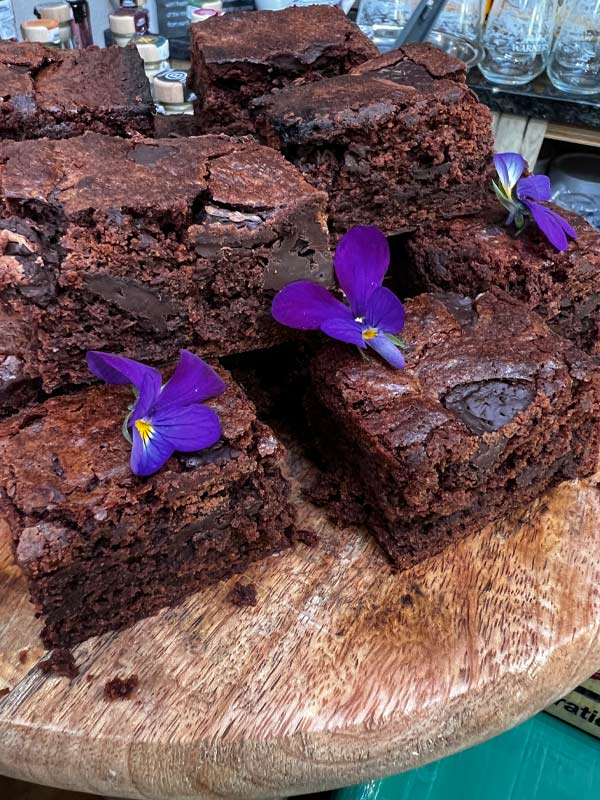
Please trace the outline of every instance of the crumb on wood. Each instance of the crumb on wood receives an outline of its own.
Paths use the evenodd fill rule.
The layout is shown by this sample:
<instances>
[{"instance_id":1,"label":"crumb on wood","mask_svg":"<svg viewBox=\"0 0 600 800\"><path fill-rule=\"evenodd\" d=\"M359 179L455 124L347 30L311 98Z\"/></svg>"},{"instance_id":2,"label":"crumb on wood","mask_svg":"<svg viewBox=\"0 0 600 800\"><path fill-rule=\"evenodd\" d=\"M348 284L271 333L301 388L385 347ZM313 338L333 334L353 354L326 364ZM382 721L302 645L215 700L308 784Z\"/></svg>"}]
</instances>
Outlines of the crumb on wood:
<instances>
[{"instance_id":1,"label":"crumb on wood","mask_svg":"<svg viewBox=\"0 0 600 800\"><path fill-rule=\"evenodd\" d=\"M320 539L317 533L311 530L307 529L300 529L296 531L296 537L298 541L310 547L316 547L318 544Z\"/></svg>"},{"instance_id":2,"label":"crumb on wood","mask_svg":"<svg viewBox=\"0 0 600 800\"><path fill-rule=\"evenodd\" d=\"M24 665L26 663L28 655L28 650L26 649L22 649L18 654L18 659L20 663L20 664Z\"/></svg>"},{"instance_id":3,"label":"crumb on wood","mask_svg":"<svg viewBox=\"0 0 600 800\"><path fill-rule=\"evenodd\" d=\"M240 607L248 607L257 605L257 594L255 585L251 583L246 584L239 582L230 590L226 598L233 604Z\"/></svg>"},{"instance_id":4,"label":"crumb on wood","mask_svg":"<svg viewBox=\"0 0 600 800\"><path fill-rule=\"evenodd\" d=\"M1 689L0 690L0 698L1 698L9 694L11 690L10 687L5 687Z\"/></svg>"},{"instance_id":5,"label":"crumb on wood","mask_svg":"<svg viewBox=\"0 0 600 800\"><path fill-rule=\"evenodd\" d=\"M48 657L39 664L41 671L46 674L51 674L68 678L72 680L79 675L79 669L70 650L63 648L58 648L51 651Z\"/></svg>"},{"instance_id":6,"label":"crumb on wood","mask_svg":"<svg viewBox=\"0 0 600 800\"><path fill-rule=\"evenodd\" d=\"M402 605L405 607L412 607L414 604L414 602L411 594L407 593L402 596L401 601Z\"/></svg>"},{"instance_id":7,"label":"crumb on wood","mask_svg":"<svg viewBox=\"0 0 600 800\"><path fill-rule=\"evenodd\" d=\"M133 674L128 677L123 679L117 676L105 684L104 689L104 695L106 699L111 701L116 700L123 700L129 698L139 684L139 680L137 674Z\"/></svg>"}]
</instances>

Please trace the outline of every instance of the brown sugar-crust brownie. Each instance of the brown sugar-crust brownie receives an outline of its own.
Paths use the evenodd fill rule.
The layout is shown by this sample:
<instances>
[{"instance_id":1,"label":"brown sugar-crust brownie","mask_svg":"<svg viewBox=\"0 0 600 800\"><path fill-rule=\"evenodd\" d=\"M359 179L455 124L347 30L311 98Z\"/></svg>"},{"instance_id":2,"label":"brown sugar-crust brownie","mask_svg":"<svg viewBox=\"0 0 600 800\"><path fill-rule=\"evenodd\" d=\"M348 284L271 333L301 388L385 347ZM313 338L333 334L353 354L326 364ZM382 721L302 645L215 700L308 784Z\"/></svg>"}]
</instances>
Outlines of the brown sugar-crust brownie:
<instances>
[{"instance_id":1,"label":"brown sugar-crust brownie","mask_svg":"<svg viewBox=\"0 0 600 800\"><path fill-rule=\"evenodd\" d=\"M332 285L332 269L326 222L326 196L309 185L281 155L250 140L240 141L221 136L136 141L91 133L71 139L0 143L0 411L15 410L35 388L50 392L63 385L91 382L84 356L87 349L115 352L154 364L173 360L181 347L189 347L205 357L266 347L290 338L291 330L277 324L269 313L274 292L290 281L306 279Z\"/></svg>"},{"instance_id":2,"label":"brown sugar-crust brownie","mask_svg":"<svg viewBox=\"0 0 600 800\"><path fill-rule=\"evenodd\" d=\"M27 578L31 597L44 624L42 638L47 647L69 647L86 637L117 629L174 604L208 584L244 571L250 562L287 547L293 537L293 511L288 500L289 486L281 471L284 451L269 428L256 419L255 410L238 386L221 370L228 389L208 404L218 412L223 430L222 440L205 451L174 455L158 473L146 479L135 476L129 466L130 446L121 434L121 420L132 397L128 389L96 387L50 400L0 423L0 529L12 535L16 559Z\"/></svg>"},{"instance_id":3,"label":"brown sugar-crust brownie","mask_svg":"<svg viewBox=\"0 0 600 800\"><path fill-rule=\"evenodd\" d=\"M154 107L142 61L135 47L129 48L114 47L106 48L90 47L83 50L63 51L53 50L37 44L0 41L0 139L61 138L78 135L90 130L117 136L127 136L135 132L147 135L152 135Z\"/></svg>"},{"instance_id":4,"label":"brown sugar-crust brownie","mask_svg":"<svg viewBox=\"0 0 600 800\"><path fill-rule=\"evenodd\" d=\"M236 12L213 18L191 28L192 44L190 83L198 98L196 111L205 132L250 133L255 129L246 109L251 100L298 79L307 80L344 73L360 63L377 55L377 47L336 7L313 5L306 7L294 7L278 11Z\"/></svg>"},{"instance_id":5,"label":"brown sugar-crust brownie","mask_svg":"<svg viewBox=\"0 0 600 800\"><path fill-rule=\"evenodd\" d=\"M350 346L326 345L312 362L312 392L308 407L321 451L330 468L334 514L343 522L366 522L397 567L403 568L441 551L447 545L522 507L562 480L591 474L596 466L599 447L600 371L593 361L570 342L554 334L535 313L496 288L472 300L451 294L422 295L406 303L407 319L403 334L408 342L405 370L392 370L381 360L362 360Z\"/></svg>"},{"instance_id":6,"label":"brown sugar-crust brownie","mask_svg":"<svg viewBox=\"0 0 600 800\"><path fill-rule=\"evenodd\" d=\"M540 314L554 330L570 339L596 357L600 356L600 233L575 214L558 209L577 231L578 238L570 241L568 250L562 252L555 249L533 224L516 237L514 228L505 226L506 212L493 200L482 212L474 216L434 222L419 229L407 241L407 258L397 265L398 270L409 274L419 291L451 291L473 296L494 286L502 288Z\"/></svg>"},{"instance_id":7,"label":"brown sugar-crust brownie","mask_svg":"<svg viewBox=\"0 0 600 800\"><path fill-rule=\"evenodd\" d=\"M278 149L301 170L309 182L329 193L330 224L335 232L342 233L354 225L376 225L389 235L414 229L419 222L477 211L477 193L487 191L492 154L491 114L464 83L464 65L427 44L409 45L361 65L351 74L287 88L254 101L251 108L261 140Z\"/></svg>"}]
</instances>

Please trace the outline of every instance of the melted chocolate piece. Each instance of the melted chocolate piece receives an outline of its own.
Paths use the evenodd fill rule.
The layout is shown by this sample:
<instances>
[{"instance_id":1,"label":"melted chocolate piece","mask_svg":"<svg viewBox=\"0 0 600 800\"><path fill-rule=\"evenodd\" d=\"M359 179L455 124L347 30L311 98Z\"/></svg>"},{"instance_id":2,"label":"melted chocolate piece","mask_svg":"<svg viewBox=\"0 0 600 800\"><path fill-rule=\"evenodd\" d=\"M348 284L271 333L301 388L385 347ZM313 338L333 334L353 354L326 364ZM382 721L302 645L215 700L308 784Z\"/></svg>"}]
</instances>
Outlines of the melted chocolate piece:
<instances>
[{"instance_id":1,"label":"melted chocolate piece","mask_svg":"<svg viewBox=\"0 0 600 800\"><path fill-rule=\"evenodd\" d=\"M150 323L147 327L160 333L165 333L168 327L167 322L168 318L176 314L176 310L172 303L160 299L156 294L145 287L133 281L106 275L93 274L85 277L85 285L90 292L101 297L108 302L134 315L140 320L140 324L144 326L145 322Z\"/></svg>"},{"instance_id":2,"label":"melted chocolate piece","mask_svg":"<svg viewBox=\"0 0 600 800\"><path fill-rule=\"evenodd\" d=\"M162 145L137 144L130 152L127 156L127 159L146 166L150 166L165 158L170 158L178 153L174 148Z\"/></svg>"},{"instance_id":3,"label":"melted chocolate piece","mask_svg":"<svg viewBox=\"0 0 600 800\"><path fill-rule=\"evenodd\" d=\"M513 420L515 416L529 406L536 394L532 384L525 381L490 380L464 384L453 389L445 397L444 404L448 409L456 412L474 434L479 434L499 430Z\"/></svg>"}]
</instances>

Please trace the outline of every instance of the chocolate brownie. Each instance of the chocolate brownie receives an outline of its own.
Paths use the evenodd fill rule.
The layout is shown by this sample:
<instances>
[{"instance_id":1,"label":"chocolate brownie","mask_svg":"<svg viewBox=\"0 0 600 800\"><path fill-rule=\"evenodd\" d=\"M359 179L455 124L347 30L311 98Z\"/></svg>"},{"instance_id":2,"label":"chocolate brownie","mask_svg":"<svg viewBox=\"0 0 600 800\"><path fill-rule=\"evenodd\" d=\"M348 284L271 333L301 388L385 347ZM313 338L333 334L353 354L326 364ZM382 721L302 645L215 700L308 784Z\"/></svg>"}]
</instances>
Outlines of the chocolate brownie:
<instances>
[{"instance_id":1,"label":"chocolate brownie","mask_svg":"<svg viewBox=\"0 0 600 800\"><path fill-rule=\"evenodd\" d=\"M336 7L313 5L305 7L293 7L278 11L239 12L229 13L192 26L190 85L198 97L196 111L206 132L225 132L231 134L251 133L255 129L247 111L250 101L299 79L308 80L345 73L358 64L377 55L377 47Z\"/></svg>"},{"instance_id":2,"label":"chocolate brownie","mask_svg":"<svg viewBox=\"0 0 600 800\"><path fill-rule=\"evenodd\" d=\"M350 346L326 345L311 363L312 386L309 409L321 452L329 462L334 490L333 512L343 521L365 522L400 569L439 552L449 544L522 507L560 481L593 473L599 453L600 368L572 343L553 333L539 316L497 288L473 300L454 294L422 295L406 303L406 370L393 370L376 358L364 360Z\"/></svg>"},{"instance_id":3,"label":"chocolate brownie","mask_svg":"<svg viewBox=\"0 0 600 800\"><path fill-rule=\"evenodd\" d=\"M342 233L354 225L376 225L389 235L413 229L424 220L455 216L472 210L473 195L488 189L492 151L491 113L465 84L462 63L426 44L407 45L358 67L353 73L299 86L295 85L253 102L251 106L260 139L279 150L300 169L309 182L329 193L330 224L335 232Z\"/></svg>"},{"instance_id":4,"label":"chocolate brownie","mask_svg":"<svg viewBox=\"0 0 600 800\"><path fill-rule=\"evenodd\" d=\"M126 626L167 606L171 606L210 583L244 571L248 563L288 546L293 535L293 512L288 500L289 486L281 471L284 450L268 427L256 419L255 409L224 370L219 371L229 385L225 393L208 403L219 414L223 431L222 439L208 450L174 455L158 473L145 479L134 476L129 467L130 446L121 434L121 423L132 395L127 389L101 386L54 398L0 423L0 527L12 533L16 560L27 576L32 599L44 623L42 638L47 647L68 647L90 636Z\"/></svg>"},{"instance_id":5,"label":"chocolate brownie","mask_svg":"<svg viewBox=\"0 0 600 800\"><path fill-rule=\"evenodd\" d=\"M579 238L570 241L568 251L558 252L533 224L517 237L513 227L505 227L506 212L493 200L483 212L475 216L434 222L419 229L407 242L408 258L397 265L396 270L410 273L414 283L421 291L452 291L473 296L494 286L504 289L541 315L554 330L572 340L593 355L600 356L600 233L577 215L557 209L577 231Z\"/></svg>"},{"instance_id":6,"label":"chocolate brownie","mask_svg":"<svg viewBox=\"0 0 600 800\"><path fill-rule=\"evenodd\" d=\"M45 137L62 138L81 134L89 130L125 137L135 131L150 136L153 130L153 104L142 61L136 49L116 47L104 48L92 47L81 50L53 50L37 44L0 41L0 138L25 139Z\"/></svg>"},{"instance_id":7,"label":"chocolate brownie","mask_svg":"<svg viewBox=\"0 0 600 800\"><path fill-rule=\"evenodd\" d=\"M305 182L301 175L275 151L249 140L237 141L221 136L136 141L92 133L60 141L1 142L0 147L0 409L14 409L22 403L27 390L40 385L47 393L63 385L92 381L83 356L88 349L116 352L155 364L173 359L184 346L202 355L215 356L267 346L290 337L290 331L274 321L270 312L272 297L287 282L305 278L331 285L332 273L325 214L326 197Z\"/></svg>"}]
</instances>

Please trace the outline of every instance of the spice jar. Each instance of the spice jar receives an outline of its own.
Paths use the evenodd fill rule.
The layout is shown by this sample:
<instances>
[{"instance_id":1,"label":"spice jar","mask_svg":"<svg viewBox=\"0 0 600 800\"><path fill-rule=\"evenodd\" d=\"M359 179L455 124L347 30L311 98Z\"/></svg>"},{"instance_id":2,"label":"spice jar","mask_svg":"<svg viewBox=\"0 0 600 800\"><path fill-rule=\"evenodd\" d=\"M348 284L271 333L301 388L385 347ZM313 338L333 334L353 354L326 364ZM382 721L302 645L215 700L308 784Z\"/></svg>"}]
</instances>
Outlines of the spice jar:
<instances>
[{"instance_id":1,"label":"spice jar","mask_svg":"<svg viewBox=\"0 0 600 800\"><path fill-rule=\"evenodd\" d=\"M24 21L21 25L22 36L25 41L38 43L53 47L60 48L60 35L58 22L51 20L46 19L42 20L32 20Z\"/></svg>"},{"instance_id":2,"label":"spice jar","mask_svg":"<svg viewBox=\"0 0 600 800\"><path fill-rule=\"evenodd\" d=\"M165 70L155 76L153 82L153 91L159 113L170 115L180 114L187 115L193 115L193 103L197 97L187 87L187 72L180 70Z\"/></svg>"},{"instance_id":3,"label":"spice jar","mask_svg":"<svg viewBox=\"0 0 600 800\"><path fill-rule=\"evenodd\" d=\"M152 88L152 83L155 76L159 73L169 69L170 66L168 61L170 53L168 40L162 36L147 34L142 36L136 36L133 40L137 48L138 52L144 63L144 69Z\"/></svg>"},{"instance_id":4,"label":"spice jar","mask_svg":"<svg viewBox=\"0 0 600 800\"><path fill-rule=\"evenodd\" d=\"M75 46L71 24L72 14L71 8L65 0L54 2L44 2L37 5L34 10L36 16L43 20L52 20L58 23L59 36L61 49L73 49Z\"/></svg>"}]
</instances>

